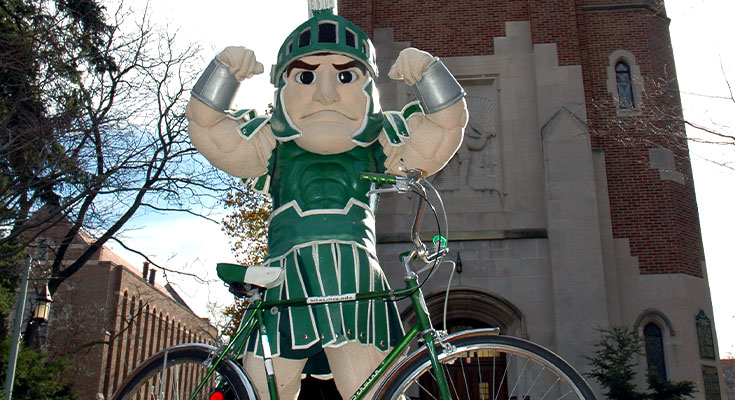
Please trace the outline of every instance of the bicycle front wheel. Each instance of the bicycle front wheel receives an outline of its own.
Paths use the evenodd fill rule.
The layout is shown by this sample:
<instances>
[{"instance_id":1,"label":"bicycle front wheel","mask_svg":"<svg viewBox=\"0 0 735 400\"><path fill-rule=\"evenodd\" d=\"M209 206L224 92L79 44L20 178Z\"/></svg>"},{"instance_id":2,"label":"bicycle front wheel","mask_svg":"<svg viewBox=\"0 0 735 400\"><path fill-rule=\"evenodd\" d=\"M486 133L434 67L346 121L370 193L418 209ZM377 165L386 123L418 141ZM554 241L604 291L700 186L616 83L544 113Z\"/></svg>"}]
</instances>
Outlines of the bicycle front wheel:
<instances>
[{"instance_id":1,"label":"bicycle front wheel","mask_svg":"<svg viewBox=\"0 0 735 400\"><path fill-rule=\"evenodd\" d=\"M444 342L450 344L445 348L437 346L440 351L439 359L447 379L452 399L473 399L506 400L575 399L594 400L595 396L585 380L566 362L554 353L538 345L518 338L491 334L491 330L473 330L459 333L446 338ZM376 395L375 399L440 399L439 390L427 351L420 349L405 360L388 376Z\"/></svg>"},{"instance_id":2,"label":"bicycle front wheel","mask_svg":"<svg viewBox=\"0 0 735 400\"><path fill-rule=\"evenodd\" d=\"M199 393L193 398L193 394L211 368L211 356L216 351L215 347L204 344L183 344L164 349L152 356L139 366L125 379L112 397L113 400L143 399L164 400L174 400L209 399L211 394L216 390L224 390L226 399L243 400L252 400L257 399L256 393L249 379L235 361L227 359L222 361L212 375L207 379Z\"/></svg>"}]
</instances>

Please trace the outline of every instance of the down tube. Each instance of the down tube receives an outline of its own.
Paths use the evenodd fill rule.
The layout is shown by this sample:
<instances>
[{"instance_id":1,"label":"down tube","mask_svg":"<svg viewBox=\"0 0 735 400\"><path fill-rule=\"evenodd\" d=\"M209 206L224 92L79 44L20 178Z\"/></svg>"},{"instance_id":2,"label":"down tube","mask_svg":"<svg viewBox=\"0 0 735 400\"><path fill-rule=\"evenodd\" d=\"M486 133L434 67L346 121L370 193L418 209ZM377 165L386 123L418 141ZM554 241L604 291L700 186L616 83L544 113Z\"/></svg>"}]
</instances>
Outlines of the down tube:
<instances>
[{"instance_id":1,"label":"down tube","mask_svg":"<svg viewBox=\"0 0 735 400\"><path fill-rule=\"evenodd\" d=\"M379 378L383 376L388 369L393 363L408 347L410 343L419 333L419 327L415 324L411 329L386 357L361 386L351 398L350 400L359 400L363 398L365 394L369 391Z\"/></svg>"},{"instance_id":2,"label":"down tube","mask_svg":"<svg viewBox=\"0 0 735 400\"><path fill-rule=\"evenodd\" d=\"M419 287L411 296L411 300L416 314L417 321L416 325L421 329L422 338L424 339L424 345L426 348L433 368L435 372L435 377L443 400L449 400L451 396L449 391L449 387L444 370L439 361L435 345L434 331L431 325L430 319L423 295ZM407 286L413 287L418 285L415 279L407 282Z\"/></svg>"}]
</instances>

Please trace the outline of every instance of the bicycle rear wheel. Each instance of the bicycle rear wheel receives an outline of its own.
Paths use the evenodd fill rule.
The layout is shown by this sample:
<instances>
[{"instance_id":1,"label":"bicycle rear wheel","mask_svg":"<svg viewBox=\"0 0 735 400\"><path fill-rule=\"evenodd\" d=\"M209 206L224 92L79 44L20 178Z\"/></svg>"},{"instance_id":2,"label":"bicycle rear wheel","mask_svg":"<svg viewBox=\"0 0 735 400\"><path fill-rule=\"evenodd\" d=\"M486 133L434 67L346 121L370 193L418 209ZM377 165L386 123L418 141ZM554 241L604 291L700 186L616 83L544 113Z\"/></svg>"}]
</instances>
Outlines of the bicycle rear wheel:
<instances>
[{"instance_id":1,"label":"bicycle rear wheel","mask_svg":"<svg viewBox=\"0 0 735 400\"><path fill-rule=\"evenodd\" d=\"M438 348L442 365L449 384L452 399L529 400L552 399L573 399L594 400L595 396L585 380L567 363L556 354L536 344L514 337L492 335L490 330L475 330L459 333L445 339L445 343L450 343L449 349ZM414 353L405 360L388 376L376 395L375 399L440 399L439 392L427 351L423 349Z\"/></svg>"},{"instance_id":2,"label":"bicycle rear wheel","mask_svg":"<svg viewBox=\"0 0 735 400\"><path fill-rule=\"evenodd\" d=\"M211 355L216 351L215 347L204 344L183 344L164 349L152 356L139 366L125 379L112 397L113 400L132 400L136 399L155 400L189 400L197 387L210 369ZM233 360L223 360L201 390L194 399L208 399L214 390L220 388L226 389L226 399L245 400L257 399L254 388L241 368Z\"/></svg>"}]
</instances>

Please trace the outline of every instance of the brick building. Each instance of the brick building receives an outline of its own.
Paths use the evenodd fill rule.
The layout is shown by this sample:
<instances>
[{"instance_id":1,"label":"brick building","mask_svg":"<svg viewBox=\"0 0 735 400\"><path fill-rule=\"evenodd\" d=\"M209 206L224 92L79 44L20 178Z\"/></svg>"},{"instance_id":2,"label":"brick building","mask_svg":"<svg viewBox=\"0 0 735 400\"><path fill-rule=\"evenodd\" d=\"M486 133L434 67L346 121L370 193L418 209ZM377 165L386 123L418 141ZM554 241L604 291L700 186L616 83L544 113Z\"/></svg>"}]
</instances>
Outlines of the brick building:
<instances>
[{"instance_id":1,"label":"brick building","mask_svg":"<svg viewBox=\"0 0 735 400\"><path fill-rule=\"evenodd\" d=\"M65 375L73 382L75 392L83 399L104 399L109 398L123 378L136 366L158 350L175 344L191 342L215 344L218 331L209 321L194 314L169 284L163 286L155 281L156 271L143 265L143 271L131 265L104 246L82 269L64 282L54 295L51 316L42 333L44 347L53 354L69 357L71 364ZM80 251L88 244L81 234L75 239L70 251L72 255ZM43 240L51 252L55 247L53 228Z\"/></svg>"},{"instance_id":2,"label":"brick building","mask_svg":"<svg viewBox=\"0 0 735 400\"><path fill-rule=\"evenodd\" d=\"M552 348L583 372L600 328L624 324L639 331L646 339L646 354L640 360L638 382L644 388L644 368L650 364L670 379L688 379L697 383L697 398L716 399L725 391L718 377L717 343L690 162L684 128L666 12L662 0L575 0L571 1L507 0L462 2L395 0L340 0L339 12L373 37L381 73L378 83L383 109L399 109L412 98L409 88L385 76L401 49L412 46L439 55L466 89L470 120L463 145L453 160L433 180L442 193L449 215L451 257L462 257L463 273L456 275L450 301L450 326L500 326L505 333L525 337ZM392 261L404 248L413 209L406 201L384 196L378 216L379 250L383 266L392 283L400 281L400 267ZM429 307L440 311L448 271L428 283Z\"/></svg>"},{"instance_id":3,"label":"brick building","mask_svg":"<svg viewBox=\"0 0 735 400\"><path fill-rule=\"evenodd\" d=\"M727 400L735 400L735 359L730 358L728 359L722 359L720 363L722 371L722 377L726 390L725 395L722 397Z\"/></svg>"}]
</instances>

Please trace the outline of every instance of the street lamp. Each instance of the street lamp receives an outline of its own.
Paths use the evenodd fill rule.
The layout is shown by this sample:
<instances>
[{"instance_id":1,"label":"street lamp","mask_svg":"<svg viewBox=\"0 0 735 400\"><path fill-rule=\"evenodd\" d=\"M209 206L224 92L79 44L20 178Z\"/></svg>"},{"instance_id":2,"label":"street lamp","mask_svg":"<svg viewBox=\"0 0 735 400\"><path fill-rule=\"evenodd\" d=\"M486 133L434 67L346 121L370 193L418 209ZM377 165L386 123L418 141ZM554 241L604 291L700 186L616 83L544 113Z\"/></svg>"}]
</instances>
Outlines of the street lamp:
<instances>
[{"instance_id":1,"label":"street lamp","mask_svg":"<svg viewBox=\"0 0 735 400\"><path fill-rule=\"evenodd\" d=\"M16 372L16 365L20 342L20 331L26 304L29 274L32 262L29 256L22 271L22 273L20 289L15 309L15 321L13 326L12 341L4 386L3 397L7 400L11 400Z\"/></svg>"},{"instance_id":2,"label":"street lamp","mask_svg":"<svg viewBox=\"0 0 735 400\"><path fill-rule=\"evenodd\" d=\"M44 287L44 292L37 295L35 308L33 314L33 320L38 323L42 323L48 321L52 300L47 283Z\"/></svg>"}]
</instances>

